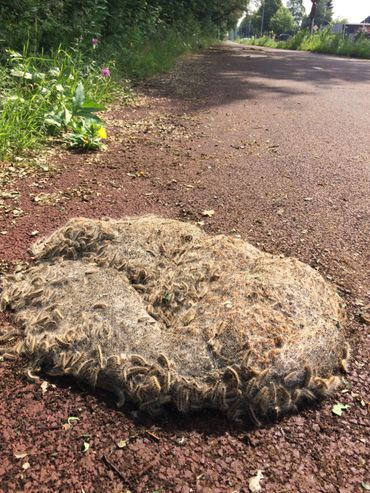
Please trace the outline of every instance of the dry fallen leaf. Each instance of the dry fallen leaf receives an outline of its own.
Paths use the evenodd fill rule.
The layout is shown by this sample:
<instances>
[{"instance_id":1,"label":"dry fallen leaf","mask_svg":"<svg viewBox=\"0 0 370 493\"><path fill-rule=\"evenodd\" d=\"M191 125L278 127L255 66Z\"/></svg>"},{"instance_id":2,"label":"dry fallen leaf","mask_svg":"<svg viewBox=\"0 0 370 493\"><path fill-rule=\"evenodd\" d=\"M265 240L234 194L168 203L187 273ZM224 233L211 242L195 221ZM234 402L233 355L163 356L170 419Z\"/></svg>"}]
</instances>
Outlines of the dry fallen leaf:
<instances>
[{"instance_id":1,"label":"dry fallen leaf","mask_svg":"<svg viewBox=\"0 0 370 493\"><path fill-rule=\"evenodd\" d=\"M256 475L249 478L249 482L248 483L249 489L252 493L256 493L260 492L262 488L260 484L261 479L263 478L263 474L262 470L257 470L256 473Z\"/></svg>"},{"instance_id":2,"label":"dry fallen leaf","mask_svg":"<svg viewBox=\"0 0 370 493\"><path fill-rule=\"evenodd\" d=\"M208 217L212 217L215 213L215 211L213 210L204 210L201 214L203 215L201 216Z\"/></svg>"},{"instance_id":3,"label":"dry fallen leaf","mask_svg":"<svg viewBox=\"0 0 370 493\"><path fill-rule=\"evenodd\" d=\"M24 215L24 211L22 209L16 208L12 210L13 217L19 217Z\"/></svg>"},{"instance_id":4,"label":"dry fallen leaf","mask_svg":"<svg viewBox=\"0 0 370 493\"><path fill-rule=\"evenodd\" d=\"M334 414L340 416L342 416L343 410L345 410L350 407L348 406L350 405L345 405L341 403L336 403L332 408L333 415Z\"/></svg>"},{"instance_id":5,"label":"dry fallen leaf","mask_svg":"<svg viewBox=\"0 0 370 493\"><path fill-rule=\"evenodd\" d=\"M45 394L47 391L47 387L48 389L49 383L47 381L43 381L41 385L41 389L43 394Z\"/></svg>"},{"instance_id":6,"label":"dry fallen leaf","mask_svg":"<svg viewBox=\"0 0 370 493\"><path fill-rule=\"evenodd\" d=\"M15 452L14 454L15 458L20 459L21 459L27 456L28 455L27 452L21 451L19 452Z\"/></svg>"},{"instance_id":7,"label":"dry fallen leaf","mask_svg":"<svg viewBox=\"0 0 370 493\"><path fill-rule=\"evenodd\" d=\"M23 469L26 470L30 468L30 464L29 462L25 462L22 466Z\"/></svg>"},{"instance_id":8,"label":"dry fallen leaf","mask_svg":"<svg viewBox=\"0 0 370 493\"><path fill-rule=\"evenodd\" d=\"M84 441L82 449L82 452L86 453L89 449L90 448L90 444L88 442Z\"/></svg>"},{"instance_id":9,"label":"dry fallen leaf","mask_svg":"<svg viewBox=\"0 0 370 493\"><path fill-rule=\"evenodd\" d=\"M126 447L127 445L127 441L125 440L119 440L121 441L117 442L117 445L120 449Z\"/></svg>"}]
</instances>

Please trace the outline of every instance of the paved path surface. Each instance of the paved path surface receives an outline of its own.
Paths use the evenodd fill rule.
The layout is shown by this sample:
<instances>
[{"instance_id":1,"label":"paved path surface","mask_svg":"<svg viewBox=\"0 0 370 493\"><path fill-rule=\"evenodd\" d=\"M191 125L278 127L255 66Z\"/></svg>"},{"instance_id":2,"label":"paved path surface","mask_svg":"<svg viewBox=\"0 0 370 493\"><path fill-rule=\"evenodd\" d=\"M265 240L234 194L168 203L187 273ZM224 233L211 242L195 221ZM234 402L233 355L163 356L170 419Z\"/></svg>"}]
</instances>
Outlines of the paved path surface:
<instances>
[{"instance_id":1,"label":"paved path surface","mask_svg":"<svg viewBox=\"0 0 370 493\"><path fill-rule=\"evenodd\" d=\"M314 260L305 254L306 242L310 244L310 257L315 252L320 255L326 247L336 266L336 280L342 277L363 279L370 261L369 236L370 150L370 63L366 61L350 60L306 53L275 50L248 49L231 44L204 57L204 77L200 77L199 84L187 84L188 94L197 93L203 123L208 127L209 146L223 166L224 180L220 183L218 174L210 174L207 186L223 187L225 206L222 213L227 216L229 209L237 206L241 213L234 219L236 228L247 232L262 216L269 215L269 229L262 225L264 236L272 234L275 251L285 250L296 255L302 254L306 261ZM356 285L364 294L367 287Z\"/></svg>"},{"instance_id":2,"label":"paved path surface","mask_svg":"<svg viewBox=\"0 0 370 493\"><path fill-rule=\"evenodd\" d=\"M365 465L369 463L369 339L366 308L370 300L369 274L370 150L370 62L351 60L297 52L249 48L229 43L183 60L169 75L155 78L143 87L140 102L131 108L115 108L108 114L110 139L107 152L87 156L63 154L39 159L51 169L29 173L0 166L0 182L8 195L3 196L0 211L0 266L28 258L27 250L34 239L32 234L45 235L75 215L116 217L150 212L202 223L206 231L238 234L267 251L295 256L313 266L336 285L348 305L349 321L348 335L354 349L349 372L343 391L321 405L261 430L232 426L221 417L206 413L188 418L172 414L156 423L128 408L118 412L109 396L82 389L70 380L54 380L44 393L38 383L28 383L22 375L26 362L0 362L0 491L153 492L248 492L248 478L263 469L262 492L361 492L370 481ZM337 401L350 406L341 417L332 414L332 407ZM68 416L76 416L80 419L65 427ZM90 441L89 452L82 452L83 441ZM214 210L212 217L203 217L203 210ZM17 459L14 453L22 451L28 455ZM3 316L4 325L11 320Z\"/></svg>"}]
</instances>

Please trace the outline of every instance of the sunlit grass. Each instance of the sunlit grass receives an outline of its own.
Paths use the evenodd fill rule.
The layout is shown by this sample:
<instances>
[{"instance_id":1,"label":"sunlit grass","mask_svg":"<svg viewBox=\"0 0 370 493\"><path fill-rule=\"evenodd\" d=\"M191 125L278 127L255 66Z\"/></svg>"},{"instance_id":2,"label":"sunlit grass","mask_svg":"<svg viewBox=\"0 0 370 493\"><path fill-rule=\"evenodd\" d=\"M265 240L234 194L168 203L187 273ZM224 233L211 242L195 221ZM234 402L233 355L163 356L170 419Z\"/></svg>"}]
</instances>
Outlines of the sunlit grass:
<instances>
[{"instance_id":1,"label":"sunlit grass","mask_svg":"<svg viewBox=\"0 0 370 493\"><path fill-rule=\"evenodd\" d=\"M45 123L46 117L50 112L64 107L72 99L78 85L82 80L86 96L90 100L105 102L112 98L117 88L108 77L102 77L101 67L92 59L84 58L78 50L64 50L60 48L46 56L29 53L26 47L22 53L9 51L6 64L0 67L0 159L10 159L30 149L34 149L42 145L47 137L48 129Z\"/></svg>"},{"instance_id":2,"label":"sunlit grass","mask_svg":"<svg viewBox=\"0 0 370 493\"><path fill-rule=\"evenodd\" d=\"M332 34L328 28L313 34L303 30L298 33L287 41L276 41L266 36L258 38L252 38L239 40L242 44L264 46L275 48L307 51L352 57L370 59L370 40L364 36L358 35L355 40L340 34Z\"/></svg>"}]
</instances>

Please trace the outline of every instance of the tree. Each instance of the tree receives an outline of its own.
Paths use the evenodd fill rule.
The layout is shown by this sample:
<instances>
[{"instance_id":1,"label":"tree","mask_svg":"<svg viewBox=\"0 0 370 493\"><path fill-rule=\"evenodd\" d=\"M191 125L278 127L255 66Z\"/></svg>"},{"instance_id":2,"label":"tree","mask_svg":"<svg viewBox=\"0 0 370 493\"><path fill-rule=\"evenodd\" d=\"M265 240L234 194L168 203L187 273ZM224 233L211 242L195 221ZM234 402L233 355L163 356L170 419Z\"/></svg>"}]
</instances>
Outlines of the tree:
<instances>
[{"instance_id":1,"label":"tree","mask_svg":"<svg viewBox=\"0 0 370 493\"><path fill-rule=\"evenodd\" d=\"M303 0L288 0L287 5L288 8L292 14L297 26L301 26L302 20L305 14L305 8L303 4Z\"/></svg>"},{"instance_id":2,"label":"tree","mask_svg":"<svg viewBox=\"0 0 370 493\"><path fill-rule=\"evenodd\" d=\"M0 0L0 38L14 49L21 50L23 45L29 41L31 48L49 50L61 44L66 47L82 36L86 40L94 37L109 38L113 45L119 43L127 50L129 46L161 36L167 31L196 30L206 37L220 37L229 29L236 25L237 20L248 5L248 0ZM0 59L3 54L0 49Z\"/></svg>"},{"instance_id":3,"label":"tree","mask_svg":"<svg viewBox=\"0 0 370 493\"><path fill-rule=\"evenodd\" d=\"M282 7L282 0L261 0L260 6L255 13L252 20L252 24L255 32L260 32L264 33L268 31L271 18L275 15L279 8Z\"/></svg>"},{"instance_id":4,"label":"tree","mask_svg":"<svg viewBox=\"0 0 370 493\"><path fill-rule=\"evenodd\" d=\"M331 0L320 0L318 4L316 13L315 18L315 25L320 26L318 27L327 25L332 22L333 14L333 1Z\"/></svg>"},{"instance_id":5,"label":"tree","mask_svg":"<svg viewBox=\"0 0 370 493\"><path fill-rule=\"evenodd\" d=\"M277 11L271 18L269 25L270 29L276 34L289 33L293 33L296 29L297 25L295 20L290 10L282 5Z\"/></svg>"},{"instance_id":6,"label":"tree","mask_svg":"<svg viewBox=\"0 0 370 493\"><path fill-rule=\"evenodd\" d=\"M248 12L247 13L240 25L237 32L238 36L239 36L243 38L251 37L253 34L252 22L253 14L252 14Z\"/></svg>"}]
</instances>

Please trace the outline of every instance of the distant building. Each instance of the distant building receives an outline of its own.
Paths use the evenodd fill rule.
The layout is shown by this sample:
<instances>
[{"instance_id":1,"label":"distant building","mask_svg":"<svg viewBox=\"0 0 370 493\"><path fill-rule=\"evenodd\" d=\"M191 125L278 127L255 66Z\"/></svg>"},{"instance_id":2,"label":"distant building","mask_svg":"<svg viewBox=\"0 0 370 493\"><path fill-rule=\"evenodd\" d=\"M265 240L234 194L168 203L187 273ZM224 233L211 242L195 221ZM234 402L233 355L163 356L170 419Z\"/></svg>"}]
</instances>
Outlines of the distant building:
<instances>
[{"instance_id":1,"label":"distant building","mask_svg":"<svg viewBox=\"0 0 370 493\"><path fill-rule=\"evenodd\" d=\"M362 24L370 24L370 16L368 17L363 21L362 20Z\"/></svg>"},{"instance_id":2,"label":"distant building","mask_svg":"<svg viewBox=\"0 0 370 493\"><path fill-rule=\"evenodd\" d=\"M370 37L370 20L369 16L364 22L356 24L352 23L344 24L334 24L330 30L335 34L339 34L343 33L351 38L355 38L358 34L362 33L369 37ZM365 21L369 21L369 22L365 22Z\"/></svg>"},{"instance_id":3,"label":"distant building","mask_svg":"<svg viewBox=\"0 0 370 493\"><path fill-rule=\"evenodd\" d=\"M345 24L345 27L344 32L348 35L352 36L356 36L357 34L362 33L367 34L365 35L370 36L370 23L361 23L359 24Z\"/></svg>"}]
</instances>

